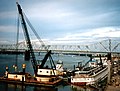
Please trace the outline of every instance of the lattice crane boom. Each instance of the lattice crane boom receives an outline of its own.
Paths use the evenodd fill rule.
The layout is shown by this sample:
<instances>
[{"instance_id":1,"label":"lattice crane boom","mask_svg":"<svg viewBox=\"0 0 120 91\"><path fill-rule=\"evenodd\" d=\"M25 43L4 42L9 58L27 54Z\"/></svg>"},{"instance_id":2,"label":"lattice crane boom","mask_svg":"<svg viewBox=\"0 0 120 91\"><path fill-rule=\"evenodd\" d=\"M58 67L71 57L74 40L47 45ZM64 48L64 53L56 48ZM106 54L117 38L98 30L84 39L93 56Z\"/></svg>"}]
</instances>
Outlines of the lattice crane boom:
<instances>
[{"instance_id":1,"label":"lattice crane boom","mask_svg":"<svg viewBox=\"0 0 120 91\"><path fill-rule=\"evenodd\" d=\"M24 16L20 5L19 5L17 1L17 5L19 14L21 21L21 23L23 30L26 42L28 49L30 52L32 59L33 60L31 60L35 75L37 74L38 68L37 62L35 56L34 51L32 47L32 43L31 43L28 31L25 20L24 18L27 18L25 17ZM47 49L47 53L42 61L41 66L40 64L40 69L41 67L42 69L48 58L51 60L51 63L52 61L55 68L55 65L52 59L51 54L51 49L49 52ZM42 44L44 47L45 45L38 35L35 30L32 26L28 19L26 20L29 25L33 31L34 33Z\"/></svg>"},{"instance_id":2,"label":"lattice crane boom","mask_svg":"<svg viewBox=\"0 0 120 91\"><path fill-rule=\"evenodd\" d=\"M36 72L37 63L36 60L34 52L32 46L29 35L28 31L25 20L24 19L24 18L21 7L18 3L17 1L16 5L17 3L17 6L19 14L21 21L21 23L23 30L26 41L27 46L29 51L30 51L32 59L31 61L33 66L34 72Z\"/></svg>"}]
</instances>

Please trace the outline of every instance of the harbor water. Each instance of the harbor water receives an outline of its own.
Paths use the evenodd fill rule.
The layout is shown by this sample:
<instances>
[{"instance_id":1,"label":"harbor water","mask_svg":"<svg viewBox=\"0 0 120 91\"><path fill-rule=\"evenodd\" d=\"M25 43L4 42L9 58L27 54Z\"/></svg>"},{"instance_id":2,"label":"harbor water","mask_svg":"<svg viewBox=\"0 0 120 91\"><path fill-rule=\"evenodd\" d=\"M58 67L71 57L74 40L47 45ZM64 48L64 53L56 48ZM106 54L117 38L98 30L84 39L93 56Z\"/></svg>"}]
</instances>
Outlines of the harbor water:
<instances>
[{"instance_id":1,"label":"harbor water","mask_svg":"<svg viewBox=\"0 0 120 91\"><path fill-rule=\"evenodd\" d=\"M81 87L64 84L62 84L54 88L49 88L51 89L41 87L27 86L23 86L12 84L0 83L0 91L98 91L92 88ZM4 76L5 72L5 67L8 66L9 68L9 72L14 72L15 70L13 66L17 62L18 67L18 71L22 71L22 64L25 63L26 65L26 72L28 72L33 75L34 75L33 69L31 61L25 61L24 59L24 55L20 54L19 56L18 54L17 61L16 60L16 55L10 54L12 55L8 54L10 55L6 54L0 54L0 76ZM63 67L68 70L72 70L74 69L74 65L76 65L77 67L78 62L82 62L82 64L85 64L90 58L87 56L71 55L56 54L52 54L52 57L55 63L56 64L58 60L64 61L63 62ZM40 53L36 53L36 58L37 60L41 60L44 56L44 53L38 54ZM47 66L51 65L49 64L49 60L48 60L45 65L49 65Z\"/></svg>"}]
</instances>

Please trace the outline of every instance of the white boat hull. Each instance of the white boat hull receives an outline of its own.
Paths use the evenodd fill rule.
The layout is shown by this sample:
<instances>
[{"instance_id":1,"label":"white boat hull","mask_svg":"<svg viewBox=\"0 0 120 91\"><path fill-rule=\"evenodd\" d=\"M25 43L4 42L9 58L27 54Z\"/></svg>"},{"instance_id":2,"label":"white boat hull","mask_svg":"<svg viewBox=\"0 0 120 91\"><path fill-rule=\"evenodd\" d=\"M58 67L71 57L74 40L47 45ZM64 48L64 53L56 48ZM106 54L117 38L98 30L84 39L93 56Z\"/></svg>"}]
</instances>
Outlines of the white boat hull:
<instances>
[{"instance_id":1,"label":"white boat hull","mask_svg":"<svg viewBox=\"0 0 120 91\"><path fill-rule=\"evenodd\" d=\"M82 74L78 74L74 76L71 76L71 83L77 85L91 85L96 83L100 80L103 80L103 78L106 78L108 74L108 67L105 67L105 68L98 72L92 75L84 74L84 75Z\"/></svg>"}]
</instances>

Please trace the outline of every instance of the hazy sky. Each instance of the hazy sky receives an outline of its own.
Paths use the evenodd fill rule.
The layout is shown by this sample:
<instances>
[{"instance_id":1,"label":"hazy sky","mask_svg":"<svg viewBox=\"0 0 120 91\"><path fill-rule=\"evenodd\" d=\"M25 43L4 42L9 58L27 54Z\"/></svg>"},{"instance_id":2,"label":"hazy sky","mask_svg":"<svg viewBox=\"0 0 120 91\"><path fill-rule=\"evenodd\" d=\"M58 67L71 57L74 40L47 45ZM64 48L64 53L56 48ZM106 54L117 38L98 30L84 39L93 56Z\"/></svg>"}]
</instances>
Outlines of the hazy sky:
<instances>
[{"instance_id":1,"label":"hazy sky","mask_svg":"<svg viewBox=\"0 0 120 91\"><path fill-rule=\"evenodd\" d=\"M41 38L46 43L59 44L57 43L64 44L62 43L71 44L81 44L92 43L111 38L119 38L120 36L120 0L19 0L19 3L27 17L34 27L37 32ZM18 13L17 11L16 0L1 0L0 3L0 43L4 44L5 43L15 43L16 39L17 23ZM23 35L21 25L20 26L20 36L24 36ZM29 36L32 36L32 40L36 38L34 36L31 31ZM20 41L24 40L24 38L20 37Z\"/></svg>"}]
</instances>

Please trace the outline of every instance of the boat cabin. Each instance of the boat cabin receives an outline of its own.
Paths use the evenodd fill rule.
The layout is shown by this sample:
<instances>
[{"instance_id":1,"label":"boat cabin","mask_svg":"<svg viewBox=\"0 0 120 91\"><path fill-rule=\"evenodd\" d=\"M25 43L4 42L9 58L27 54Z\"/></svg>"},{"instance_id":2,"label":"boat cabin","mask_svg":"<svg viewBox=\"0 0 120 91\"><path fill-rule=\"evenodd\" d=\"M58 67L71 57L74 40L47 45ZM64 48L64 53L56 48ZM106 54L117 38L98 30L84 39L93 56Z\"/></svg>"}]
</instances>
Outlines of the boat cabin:
<instances>
[{"instance_id":1,"label":"boat cabin","mask_svg":"<svg viewBox=\"0 0 120 91\"><path fill-rule=\"evenodd\" d=\"M93 60L89 62L89 67L93 67L92 68L97 66L96 60L94 58Z\"/></svg>"},{"instance_id":2,"label":"boat cabin","mask_svg":"<svg viewBox=\"0 0 120 91\"><path fill-rule=\"evenodd\" d=\"M11 79L15 80L24 81L26 80L26 74L25 74L22 72L16 72L12 73L8 73L8 79L9 79L13 80Z\"/></svg>"}]
</instances>

